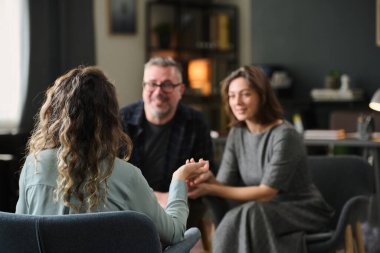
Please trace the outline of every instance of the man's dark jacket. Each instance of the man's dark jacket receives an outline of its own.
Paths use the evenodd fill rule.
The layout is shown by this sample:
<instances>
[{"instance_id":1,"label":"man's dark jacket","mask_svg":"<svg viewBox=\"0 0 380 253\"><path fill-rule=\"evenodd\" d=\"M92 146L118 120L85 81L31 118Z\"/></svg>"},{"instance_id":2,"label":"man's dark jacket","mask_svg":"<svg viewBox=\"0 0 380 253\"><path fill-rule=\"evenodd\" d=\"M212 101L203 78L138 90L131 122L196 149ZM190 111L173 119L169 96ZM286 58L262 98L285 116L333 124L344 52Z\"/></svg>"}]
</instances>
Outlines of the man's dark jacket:
<instances>
[{"instance_id":1,"label":"man's dark jacket","mask_svg":"<svg viewBox=\"0 0 380 253\"><path fill-rule=\"evenodd\" d=\"M213 159L213 148L209 128L204 119L203 115L199 112L179 102L175 115L172 120L171 133L170 132L169 142L166 154L166 164L164 170L166 173L164 179L158 188L152 190L156 191L167 192L170 184L173 172L178 168L185 163L186 159L194 158L197 162L200 158L210 161L210 168L215 172L215 167ZM144 102L141 100L121 109L121 115L124 131L129 135L133 142L133 150L129 162L141 169L144 175L144 170L154 169L156 168L143 168L142 165L145 137L143 127L143 123L145 119L144 108Z\"/></svg>"}]
</instances>

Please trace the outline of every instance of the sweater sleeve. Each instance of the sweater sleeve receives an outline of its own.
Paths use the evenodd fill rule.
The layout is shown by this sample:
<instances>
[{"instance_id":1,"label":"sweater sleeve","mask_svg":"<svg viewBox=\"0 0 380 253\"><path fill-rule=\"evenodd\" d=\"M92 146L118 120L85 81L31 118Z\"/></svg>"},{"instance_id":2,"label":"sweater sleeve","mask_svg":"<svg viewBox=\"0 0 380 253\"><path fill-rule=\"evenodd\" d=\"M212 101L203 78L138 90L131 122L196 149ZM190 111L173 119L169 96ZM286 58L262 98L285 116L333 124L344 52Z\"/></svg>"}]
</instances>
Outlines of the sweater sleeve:
<instances>
[{"instance_id":1,"label":"sweater sleeve","mask_svg":"<svg viewBox=\"0 0 380 253\"><path fill-rule=\"evenodd\" d=\"M19 179L19 197L17 202L16 207L15 213L21 214L25 214L28 213L28 208L26 196L26 188L25 184L26 170L27 170L26 166L27 162L26 161L21 171L21 173Z\"/></svg>"},{"instance_id":2,"label":"sweater sleeve","mask_svg":"<svg viewBox=\"0 0 380 253\"><path fill-rule=\"evenodd\" d=\"M133 181L133 188L136 194L133 194L130 198L129 202L132 210L139 211L150 217L156 226L161 240L165 243L173 244L182 240L186 229L186 223L189 212L187 202L187 191L185 181L181 180L176 180L171 183L169 190L169 197L166 209L163 209L158 202L153 191L149 186L147 182L139 170L136 169Z\"/></svg>"},{"instance_id":3,"label":"sweater sleeve","mask_svg":"<svg viewBox=\"0 0 380 253\"><path fill-rule=\"evenodd\" d=\"M264 175L261 183L265 184L280 190L287 191L292 183L295 173L300 173L303 171L304 163L306 155L304 147L302 140L300 136L295 130L291 128L287 128L273 136L273 140L271 148L272 154L270 161L266 166Z\"/></svg>"}]
</instances>

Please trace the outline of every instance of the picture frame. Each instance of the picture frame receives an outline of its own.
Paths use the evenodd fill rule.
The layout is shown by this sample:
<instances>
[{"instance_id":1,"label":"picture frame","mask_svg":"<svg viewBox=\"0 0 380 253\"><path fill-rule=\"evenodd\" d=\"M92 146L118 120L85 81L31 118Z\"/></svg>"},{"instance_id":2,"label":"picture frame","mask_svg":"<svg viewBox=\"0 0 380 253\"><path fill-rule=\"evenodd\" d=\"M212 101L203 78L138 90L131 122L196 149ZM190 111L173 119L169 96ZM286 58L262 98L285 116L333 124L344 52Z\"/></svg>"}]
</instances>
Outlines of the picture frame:
<instances>
[{"instance_id":1,"label":"picture frame","mask_svg":"<svg viewBox=\"0 0 380 253\"><path fill-rule=\"evenodd\" d=\"M121 35L136 34L136 0L108 0L109 25L109 30L110 34L115 35Z\"/></svg>"},{"instance_id":2,"label":"picture frame","mask_svg":"<svg viewBox=\"0 0 380 253\"><path fill-rule=\"evenodd\" d=\"M376 44L379 48L380 46L380 0L376 0Z\"/></svg>"}]
</instances>

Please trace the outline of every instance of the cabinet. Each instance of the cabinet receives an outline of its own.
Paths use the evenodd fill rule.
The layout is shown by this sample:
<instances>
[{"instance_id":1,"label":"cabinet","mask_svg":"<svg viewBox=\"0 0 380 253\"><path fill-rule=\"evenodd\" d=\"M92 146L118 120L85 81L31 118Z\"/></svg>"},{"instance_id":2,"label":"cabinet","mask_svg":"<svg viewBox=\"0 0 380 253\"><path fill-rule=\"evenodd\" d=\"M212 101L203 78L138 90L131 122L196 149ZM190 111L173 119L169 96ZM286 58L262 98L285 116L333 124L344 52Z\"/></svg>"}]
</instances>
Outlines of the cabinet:
<instances>
[{"instance_id":1,"label":"cabinet","mask_svg":"<svg viewBox=\"0 0 380 253\"><path fill-rule=\"evenodd\" d=\"M146 12L146 59L155 56L171 56L182 65L184 82L187 86L183 102L205 113L206 118L209 122L211 129L216 130L225 130L225 122L220 95L220 82L233 70L238 67L239 62L238 55L238 31L237 26L238 14L236 5L213 4L208 1L176 1L147 1ZM193 76L194 73L203 72L205 77Z\"/></svg>"}]
</instances>

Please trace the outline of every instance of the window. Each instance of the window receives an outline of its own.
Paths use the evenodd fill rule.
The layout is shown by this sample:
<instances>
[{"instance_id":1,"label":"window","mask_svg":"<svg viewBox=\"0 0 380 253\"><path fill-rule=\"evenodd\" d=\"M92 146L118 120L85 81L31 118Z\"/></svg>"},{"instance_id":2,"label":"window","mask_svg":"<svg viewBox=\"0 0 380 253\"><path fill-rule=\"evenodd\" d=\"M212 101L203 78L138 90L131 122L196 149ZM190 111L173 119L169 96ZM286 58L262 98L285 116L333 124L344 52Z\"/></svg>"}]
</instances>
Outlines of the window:
<instances>
[{"instance_id":1,"label":"window","mask_svg":"<svg viewBox=\"0 0 380 253\"><path fill-rule=\"evenodd\" d=\"M28 4L28 0L0 0L0 32L1 36L0 45L0 130L18 129L24 104L27 89L29 58L29 25Z\"/></svg>"}]
</instances>

